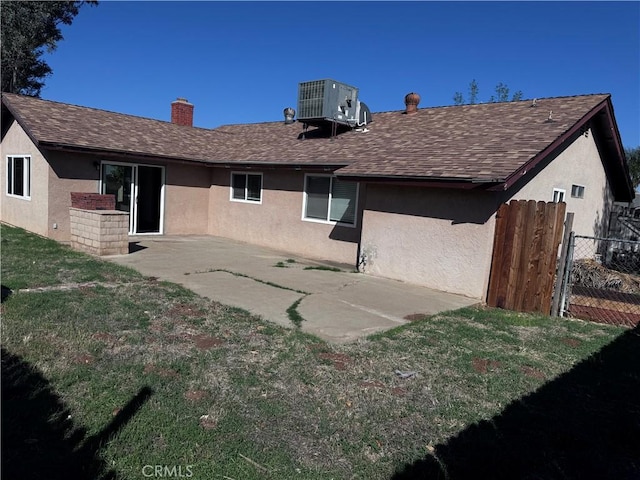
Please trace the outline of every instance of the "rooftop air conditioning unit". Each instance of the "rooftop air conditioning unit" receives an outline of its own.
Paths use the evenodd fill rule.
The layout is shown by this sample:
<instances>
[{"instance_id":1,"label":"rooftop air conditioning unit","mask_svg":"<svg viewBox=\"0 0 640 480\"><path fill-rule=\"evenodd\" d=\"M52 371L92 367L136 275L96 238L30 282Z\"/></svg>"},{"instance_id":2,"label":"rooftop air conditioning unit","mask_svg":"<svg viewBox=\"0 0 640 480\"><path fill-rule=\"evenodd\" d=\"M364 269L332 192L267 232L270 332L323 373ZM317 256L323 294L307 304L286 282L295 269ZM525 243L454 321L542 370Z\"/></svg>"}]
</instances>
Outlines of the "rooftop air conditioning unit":
<instances>
[{"instance_id":1,"label":"rooftop air conditioning unit","mask_svg":"<svg viewBox=\"0 0 640 480\"><path fill-rule=\"evenodd\" d=\"M358 100L358 88L329 79L319 80L299 83L298 102L298 121L311 125L320 126L325 125L329 122L337 123L354 127L362 124L361 104ZM362 105L367 111L370 119L370 113L363 103Z\"/></svg>"}]
</instances>

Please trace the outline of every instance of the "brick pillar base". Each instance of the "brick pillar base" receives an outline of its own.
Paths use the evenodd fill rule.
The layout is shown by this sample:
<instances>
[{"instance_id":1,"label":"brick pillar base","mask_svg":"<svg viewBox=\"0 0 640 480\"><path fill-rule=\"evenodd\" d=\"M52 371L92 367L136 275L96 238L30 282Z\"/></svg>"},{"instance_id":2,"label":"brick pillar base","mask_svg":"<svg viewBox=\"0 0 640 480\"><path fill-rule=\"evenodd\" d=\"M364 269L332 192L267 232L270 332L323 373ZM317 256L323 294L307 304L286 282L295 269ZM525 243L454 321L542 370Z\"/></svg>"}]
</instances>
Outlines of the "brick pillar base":
<instances>
[{"instance_id":1,"label":"brick pillar base","mask_svg":"<svg viewBox=\"0 0 640 480\"><path fill-rule=\"evenodd\" d=\"M129 214L118 210L88 210L71 207L70 215L71 246L75 249L99 256L129 254L129 247L128 231L129 227Z\"/></svg>"}]
</instances>

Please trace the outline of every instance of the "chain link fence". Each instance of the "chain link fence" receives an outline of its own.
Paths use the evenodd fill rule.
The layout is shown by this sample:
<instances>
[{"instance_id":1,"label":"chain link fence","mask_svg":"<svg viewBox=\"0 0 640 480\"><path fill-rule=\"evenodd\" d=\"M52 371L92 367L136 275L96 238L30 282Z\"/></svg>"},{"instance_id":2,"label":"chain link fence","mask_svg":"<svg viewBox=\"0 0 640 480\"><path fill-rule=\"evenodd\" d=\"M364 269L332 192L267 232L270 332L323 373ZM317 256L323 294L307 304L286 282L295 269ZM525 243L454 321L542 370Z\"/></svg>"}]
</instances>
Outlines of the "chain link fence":
<instances>
[{"instance_id":1,"label":"chain link fence","mask_svg":"<svg viewBox=\"0 0 640 480\"><path fill-rule=\"evenodd\" d=\"M567 316L604 323L628 326L632 327L640 323L640 242L636 241L580 236L573 236L569 249L569 271L566 310Z\"/></svg>"}]
</instances>

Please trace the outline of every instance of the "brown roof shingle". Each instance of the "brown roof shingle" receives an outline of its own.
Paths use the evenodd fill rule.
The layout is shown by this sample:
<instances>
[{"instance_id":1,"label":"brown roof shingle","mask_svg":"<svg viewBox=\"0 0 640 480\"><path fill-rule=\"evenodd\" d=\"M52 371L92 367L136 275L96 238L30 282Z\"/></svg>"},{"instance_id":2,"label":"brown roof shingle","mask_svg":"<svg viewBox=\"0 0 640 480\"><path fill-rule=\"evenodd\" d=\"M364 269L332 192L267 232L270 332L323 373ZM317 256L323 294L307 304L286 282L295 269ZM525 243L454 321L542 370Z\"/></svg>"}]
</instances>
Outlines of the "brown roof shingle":
<instances>
[{"instance_id":1,"label":"brown roof shingle","mask_svg":"<svg viewBox=\"0 0 640 480\"><path fill-rule=\"evenodd\" d=\"M378 114L374 116L375 122L371 128L372 140L368 146L369 156L363 151L359 160L344 168L340 173L358 176L391 176L395 177L473 179L483 181L504 180L550 145L606 100L609 95L590 95L586 96L540 99L533 107L531 101L509 102L421 109L415 114L407 115L397 112Z\"/></svg>"},{"instance_id":2,"label":"brown roof shingle","mask_svg":"<svg viewBox=\"0 0 640 480\"><path fill-rule=\"evenodd\" d=\"M374 114L367 133L349 131L331 138L319 129L308 130L304 140L300 139L303 129L300 123L285 125L283 121L277 122L223 126L212 130L180 126L166 122L9 94L2 94L3 102L35 141L44 146L70 147L212 163L227 163L299 165L326 165L341 167L337 174L355 177L380 177L402 179L444 179L486 182L503 182L576 126L602 108L611 96L604 94L539 99L533 107L531 101L524 101L430 108L423 108L411 116L398 111Z\"/></svg>"},{"instance_id":3,"label":"brown roof shingle","mask_svg":"<svg viewBox=\"0 0 640 480\"><path fill-rule=\"evenodd\" d=\"M201 161L205 161L212 146L223 141L223 135L211 130L187 127L156 120L44 100L12 94L2 93L2 101L36 143L44 147L49 146L68 147L100 151Z\"/></svg>"}]
</instances>

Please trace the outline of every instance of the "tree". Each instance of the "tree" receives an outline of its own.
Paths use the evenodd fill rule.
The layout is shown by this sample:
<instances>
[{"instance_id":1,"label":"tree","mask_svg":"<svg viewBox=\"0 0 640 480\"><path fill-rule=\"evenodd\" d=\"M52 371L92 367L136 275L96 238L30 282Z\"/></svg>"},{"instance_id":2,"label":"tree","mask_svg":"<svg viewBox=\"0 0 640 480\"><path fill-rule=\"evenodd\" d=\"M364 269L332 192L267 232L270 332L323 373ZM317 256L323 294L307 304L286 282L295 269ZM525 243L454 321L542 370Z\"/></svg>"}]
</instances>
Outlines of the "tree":
<instances>
[{"instance_id":1,"label":"tree","mask_svg":"<svg viewBox=\"0 0 640 480\"><path fill-rule=\"evenodd\" d=\"M509 101L509 89L507 85L500 82L495 87L496 96L491 96L489 101L492 103L499 102L505 102ZM517 91L512 95L511 101L521 100L523 94L521 91Z\"/></svg>"},{"instance_id":2,"label":"tree","mask_svg":"<svg viewBox=\"0 0 640 480\"><path fill-rule=\"evenodd\" d=\"M633 148L625 148L625 153L629 169L629 173L632 183L634 190L640 185L640 146Z\"/></svg>"},{"instance_id":3,"label":"tree","mask_svg":"<svg viewBox=\"0 0 640 480\"><path fill-rule=\"evenodd\" d=\"M469 89L469 103L471 104L475 104L477 100L479 89L478 85L475 79L474 79L470 82Z\"/></svg>"},{"instance_id":4,"label":"tree","mask_svg":"<svg viewBox=\"0 0 640 480\"><path fill-rule=\"evenodd\" d=\"M512 96L510 101L509 98L509 87L501 82L496 85L495 90L496 94L490 97L489 102L493 103L498 102L517 101L522 99L523 95L522 91L518 90ZM466 103L471 104L477 103L479 88L475 79L469 83L469 100L466 102L462 93L460 92L455 92L453 99L455 105L462 105Z\"/></svg>"},{"instance_id":5,"label":"tree","mask_svg":"<svg viewBox=\"0 0 640 480\"><path fill-rule=\"evenodd\" d=\"M59 28L61 24L70 25L82 6L86 4L97 5L98 1L4 1L0 10L1 80L1 91L39 97L45 78L52 73L52 69L41 57L46 52L50 53L56 49L57 44L63 37Z\"/></svg>"}]
</instances>

